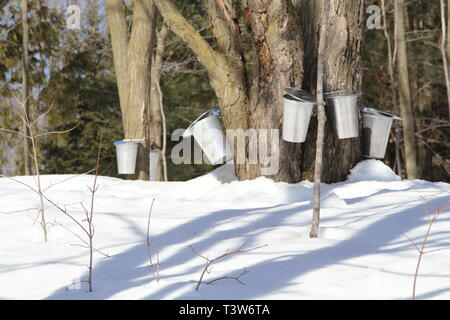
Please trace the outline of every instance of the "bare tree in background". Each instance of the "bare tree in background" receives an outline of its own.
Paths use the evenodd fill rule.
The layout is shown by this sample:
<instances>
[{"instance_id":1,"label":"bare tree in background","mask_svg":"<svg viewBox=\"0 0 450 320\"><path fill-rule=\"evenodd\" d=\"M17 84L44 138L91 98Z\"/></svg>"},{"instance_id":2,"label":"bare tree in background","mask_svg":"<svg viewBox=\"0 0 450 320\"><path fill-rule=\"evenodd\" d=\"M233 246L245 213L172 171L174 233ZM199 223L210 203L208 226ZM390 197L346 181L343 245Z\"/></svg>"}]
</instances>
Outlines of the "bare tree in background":
<instances>
[{"instance_id":1,"label":"bare tree in background","mask_svg":"<svg viewBox=\"0 0 450 320\"><path fill-rule=\"evenodd\" d=\"M166 148L166 134L167 134L162 92L160 84L162 71L164 62L163 58L165 46L165 42L168 32L167 26L161 22L161 25L156 32L156 45L152 55L151 78L150 107L151 118L150 119L151 123L150 130L151 147L159 150L161 155L157 171L157 181L168 181L167 173Z\"/></svg>"},{"instance_id":2,"label":"bare tree in background","mask_svg":"<svg viewBox=\"0 0 450 320\"><path fill-rule=\"evenodd\" d=\"M395 113L397 113L399 108L397 98L397 91L396 89L397 85L396 79L394 73L394 54L392 50L391 39L389 33L387 21L386 12L385 0L381 0L381 7L383 19L383 29L386 40L388 52L388 57L387 55L388 63L388 70L390 81L391 92L392 98L392 106ZM395 140L395 147L396 167L398 175L402 177L402 164L400 154L400 143L401 135L399 122L395 120L394 124Z\"/></svg>"},{"instance_id":3,"label":"bare tree in background","mask_svg":"<svg viewBox=\"0 0 450 320\"><path fill-rule=\"evenodd\" d=\"M447 59L450 59L450 41L448 41L448 37L450 34L450 0L447 0L447 41L446 45ZM450 118L450 115L449 116Z\"/></svg>"},{"instance_id":4,"label":"bare tree in background","mask_svg":"<svg viewBox=\"0 0 450 320\"><path fill-rule=\"evenodd\" d=\"M449 120L450 118L450 80L448 64L448 60L446 48L446 45L448 42L447 38L448 36L446 28L445 5L445 4L444 0L440 0L441 22L441 39L440 48L443 62L443 66L446 86L447 90L447 97L449 112Z\"/></svg>"},{"instance_id":5,"label":"bare tree in background","mask_svg":"<svg viewBox=\"0 0 450 320\"><path fill-rule=\"evenodd\" d=\"M136 167L136 174L131 178L144 180L148 180L149 176L150 132L150 122L151 60L155 37L155 9L151 0L134 0L131 32L129 36L126 18L127 8L123 0L106 0L105 3L111 38L114 59L114 63L121 107L125 139L144 139L139 146Z\"/></svg>"},{"instance_id":6,"label":"bare tree in background","mask_svg":"<svg viewBox=\"0 0 450 320\"><path fill-rule=\"evenodd\" d=\"M405 24L404 11L406 10L404 0L396 0L395 2L395 39L397 54L397 63L399 82L399 94L400 98L399 102L401 114L403 118L403 128L405 151L405 155L406 171L408 179L415 179L418 177L417 162L417 155L415 143L415 130L414 117L413 113L411 95L408 66L407 52L405 30Z\"/></svg>"},{"instance_id":7,"label":"bare tree in background","mask_svg":"<svg viewBox=\"0 0 450 320\"><path fill-rule=\"evenodd\" d=\"M29 89L29 34L28 11L28 0L21 0L22 20L22 88L22 99L24 106L25 117L29 119L29 98L30 100ZM25 122L23 124L23 166L25 175L31 175L30 162L30 150L29 139L26 137L30 135L29 134L28 128Z\"/></svg>"}]
</instances>

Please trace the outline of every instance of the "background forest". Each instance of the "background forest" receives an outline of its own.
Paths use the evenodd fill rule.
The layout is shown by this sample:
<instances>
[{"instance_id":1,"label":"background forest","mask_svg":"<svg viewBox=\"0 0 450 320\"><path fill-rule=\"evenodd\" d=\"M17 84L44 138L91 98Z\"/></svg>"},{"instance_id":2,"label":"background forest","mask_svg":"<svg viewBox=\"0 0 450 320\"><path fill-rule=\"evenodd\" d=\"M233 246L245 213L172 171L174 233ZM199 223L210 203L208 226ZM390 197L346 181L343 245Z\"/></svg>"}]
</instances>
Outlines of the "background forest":
<instances>
[{"instance_id":1,"label":"background forest","mask_svg":"<svg viewBox=\"0 0 450 320\"><path fill-rule=\"evenodd\" d=\"M35 118L53 106L50 112L38 122L38 130L44 132L72 130L67 133L43 136L38 145L41 174L66 174L87 172L95 166L99 139L103 136L102 175L117 176L115 150L112 142L123 138L123 129L112 47L104 0L66 0L52 1L37 0L28 2L29 43L28 48L28 100L30 117ZM449 103L446 84L441 43L442 37L442 17L443 1L407 0L405 4L405 30L410 93L413 118L418 177L429 181L449 181L450 153ZM159 67L162 104L167 128L165 135L168 180L188 180L212 169L209 165L174 165L170 160L171 150L175 143L171 141L171 133L178 128L185 128L204 111L219 104L205 68L177 36L165 28L161 16L155 15L156 34L155 47L159 49L160 64L152 65ZM385 5L386 20L382 18L380 28L366 29L364 35L363 105L399 114L399 87L405 79L400 72L389 73L390 62L397 71L395 36L394 1L386 0ZM23 44L22 1L0 0L0 127L21 131L22 123L18 113L20 108L14 96L23 96ZM0 142L0 161L3 175L27 174L21 137L2 131ZM211 46L215 46L211 24L202 1L178 1L172 1ZM392 130L385 162L401 176L406 177L403 130ZM247 67L252 67L255 58L249 42L249 31L241 17L238 21L242 35L243 51ZM67 9L71 4L81 7L80 29L67 28ZM134 8L127 1L127 23L130 28ZM383 6L382 1L364 1L365 9L371 5ZM373 13L365 12L366 19Z\"/></svg>"}]
</instances>

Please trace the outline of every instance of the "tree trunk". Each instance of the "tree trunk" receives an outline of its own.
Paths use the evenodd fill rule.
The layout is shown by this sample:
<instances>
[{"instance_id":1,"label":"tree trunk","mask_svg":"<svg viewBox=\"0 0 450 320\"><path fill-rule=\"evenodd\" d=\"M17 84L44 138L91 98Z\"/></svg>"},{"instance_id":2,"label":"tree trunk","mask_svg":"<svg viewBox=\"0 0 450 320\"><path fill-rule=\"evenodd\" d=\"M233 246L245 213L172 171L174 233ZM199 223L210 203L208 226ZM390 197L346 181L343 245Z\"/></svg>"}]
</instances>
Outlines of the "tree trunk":
<instances>
[{"instance_id":1,"label":"tree trunk","mask_svg":"<svg viewBox=\"0 0 450 320\"><path fill-rule=\"evenodd\" d=\"M447 0L447 37L450 37L450 0ZM448 38L447 39L446 49L447 53L447 59L450 60L450 42ZM450 115L449 116L450 118Z\"/></svg>"},{"instance_id":2,"label":"tree trunk","mask_svg":"<svg viewBox=\"0 0 450 320\"><path fill-rule=\"evenodd\" d=\"M258 129L268 129L268 141L271 141L271 129L281 130L283 106L283 91L282 86L288 86L301 87L303 79L304 39L300 19L297 14L301 9L298 2L292 5L285 1L243 0L242 5L246 24L252 39L254 54L253 82L250 89L249 116L249 122L250 128ZM301 145L287 142L280 140L279 150L271 150L269 142L268 149L268 154L279 154L279 172L271 178L277 181L294 182L300 181L302 177L302 160ZM240 179L252 179L261 176L262 165L260 160L258 164L248 165L245 172L240 174Z\"/></svg>"},{"instance_id":3,"label":"tree trunk","mask_svg":"<svg viewBox=\"0 0 450 320\"><path fill-rule=\"evenodd\" d=\"M444 0L440 0L441 18L441 40L440 47L443 63L444 74L447 92L447 99L449 114L449 120L450 118L450 78L448 64L448 59L447 55L446 46L448 43L447 36L448 36L446 28L445 6L445 2Z\"/></svg>"},{"instance_id":4,"label":"tree trunk","mask_svg":"<svg viewBox=\"0 0 450 320\"><path fill-rule=\"evenodd\" d=\"M167 27L163 24L157 33L156 38L156 48L154 51L151 70L151 86L150 109L150 120L151 124L150 131L151 150L160 150L161 156L157 168L156 181L167 181L167 166L165 156L165 139L166 139L164 127L165 127L164 112L162 102L162 95L160 85L161 74L163 65L163 57L165 41L168 31Z\"/></svg>"},{"instance_id":5,"label":"tree trunk","mask_svg":"<svg viewBox=\"0 0 450 320\"><path fill-rule=\"evenodd\" d=\"M181 14L170 0L153 0L163 18L166 25L192 50L206 70L214 90L222 107L224 124L226 128L247 130L248 124L248 86L245 68L245 62L240 44L240 32L233 8L230 0L216 1L204 1L208 14L216 16L211 17L212 29L216 39L220 39L217 50L213 49ZM246 166L237 164L236 171L238 176L242 177L246 171Z\"/></svg>"},{"instance_id":6,"label":"tree trunk","mask_svg":"<svg viewBox=\"0 0 450 320\"><path fill-rule=\"evenodd\" d=\"M385 0L381 0L381 7L383 19L383 30L386 40L388 52L387 61L388 59L388 71L390 80L390 84L392 99L392 108L394 113L398 114L399 110L397 99L396 81L394 73L394 56L392 51L391 38L389 32L387 21L386 13ZM395 159L397 174L402 178L402 166L400 154L400 141L401 137L400 128L398 121L395 121L393 125L394 129L395 145Z\"/></svg>"},{"instance_id":7,"label":"tree trunk","mask_svg":"<svg viewBox=\"0 0 450 320\"><path fill-rule=\"evenodd\" d=\"M29 34L28 11L28 0L21 0L22 18L22 35L23 33L22 43L22 101L24 105L24 117L29 119L29 102L30 98L29 89L29 45ZM29 140L25 135L23 138L23 157L24 175L31 175L30 162L30 145ZM26 123L24 121L23 126L23 133L29 137L30 133Z\"/></svg>"},{"instance_id":8,"label":"tree trunk","mask_svg":"<svg viewBox=\"0 0 450 320\"><path fill-rule=\"evenodd\" d=\"M363 63L363 42L365 21L364 16L364 2L360 0L330 0L329 18L330 24L327 36L325 50L325 71L324 88L325 92L336 91L359 91L362 85ZM322 181L328 183L345 180L350 170L361 158L360 138L356 138L339 140L333 130L331 120L325 125L325 136ZM306 34L305 79L303 87L311 90L316 78L318 31L322 14L320 10L323 6L321 1L304 1L303 17L307 25ZM313 151L315 144L314 138L317 130L316 123L312 122L309 134L303 148L304 154L304 178L311 180L311 171L314 167L315 155ZM331 118L327 109L327 117Z\"/></svg>"},{"instance_id":9,"label":"tree trunk","mask_svg":"<svg viewBox=\"0 0 450 320\"><path fill-rule=\"evenodd\" d=\"M125 139L144 139L139 145L136 166L136 173L129 178L135 179L148 180L149 174L150 132L150 116L151 60L154 43L155 12L153 2L148 0L133 0L133 8L132 29L129 41L128 37L126 19L126 7L123 0L106 0L105 5L110 29L116 75L119 92Z\"/></svg>"},{"instance_id":10,"label":"tree trunk","mask_svg":"<svg viewBox=\"0 0 450 320\"><path fill-rule=\"evenodd\" d=\"M218 48L214 50L174 7L170 0L154 0L169 28L176 33L197 56L208 72L214 90L224 110L224 120L226 128L255 129L269 129L269 141L271 141L271 129L281 129L283 86L303 87L312 91L315 90L318 28L320 27L322 2L301 0L288 1L242 0L242 12L253 43L254 64L252 86L248 87L245 61L242 54L240 32L231 0L217 1L205 1L205 6L210 17L212 28ZM363 0L332 0L330 21L334 21L326 40L329 44L325 50L325 90L360 90L362 71ZM316 126L311 122L307 143L297 144L280 141L279 149L269 150L270 155L280 154L280 165L278 173L271 176L275 181L297 182L303 179L312 179L314 172ZM337 140L328 123L325 129L325 145L323 182L333 182L345 179L350 170L360 158L360 146L359 139ZM237 165L236 172L239 179L251 179L261 176L265 165L260 162L252 165L247 159L246 165Z\"/></svg>"},{"instance_id":11,"label":"tree trunk","mask_svg":"<svg viewBox=\"0 0 450 320\"><path fill-rule=\"evenodd\" d=\"M397 50L397 60L399 79L399 93L400 99L399 101L401 114L403 118L403 128L405 151L405 155L406 171L408 179L413 179L417 178L417 155L415 147L414 126L414 119L412 107L408 67L405 33L404 11L405 9L404 0L397 0L395 3L395 13L396 33L395 38Z\"/></svg>"},{"instance_id":12,"label":"tree trunk","mask_svg":"<svg viewBox=\"0 0 450 320\"><path fill-rule=\"evenodd\" d=\"M320 216L320 205L321 183L321 177L323 166L322 162L323 156L324 134L325 126L327 118L326 118L324 97L323 93L324 67L324 54L326 34L327 33L329 2L325 0L321 23L319 44L318 51L318 61L317 82L316 89L317 93L318 123L318 129L316 141L315 169L314 176L313 207L313 212L312 225L310 233L310 238L317 238L319 234Z\"/></svg>"},{"instance_id":13,"label":"tree trunk","mask_svg":"<svg viewBox=\"0 0 450 320\"><path fill-rule=\"evenodd\" d=\"M136 167L135 179L145 180L149 180L150 129L150 112L151 60L154 43L155 12L152 1L144 0L133 0L133 7L132 31L128 45L128 78L129 92L128 101L124 116L124 122L125 138L130 139L146 139L139 146Z\"/></svg>"}]
</instances>

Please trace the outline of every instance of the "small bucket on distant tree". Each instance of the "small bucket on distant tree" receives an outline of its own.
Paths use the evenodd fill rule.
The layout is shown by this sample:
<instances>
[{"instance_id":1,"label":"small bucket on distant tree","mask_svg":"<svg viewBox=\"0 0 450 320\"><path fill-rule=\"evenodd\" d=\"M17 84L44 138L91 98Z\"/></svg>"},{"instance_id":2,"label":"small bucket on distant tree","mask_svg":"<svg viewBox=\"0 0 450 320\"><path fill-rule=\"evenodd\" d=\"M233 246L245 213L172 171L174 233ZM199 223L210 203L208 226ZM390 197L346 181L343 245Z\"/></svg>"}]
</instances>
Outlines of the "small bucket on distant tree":
<instances>
[{"instance_id":1,"label":"small bucket on distant tree","mask_svg":"<svg viewBox=\"0 0 450 320\"><path fill-rule=\"evenodd\" d=\"M118 174L135 174L136 161L138 148L139 143L137 141L129 140L121 140L114 142L116 149L116 153L118 170Z\"/></svg>"},{"instance_id":2,"label":"small bucket on distant tree","mask_svg":"<svg viewBox=\"0 0 450 320\"><path fill-rule=\"evenodd\" d=\"M370 108L365 107L361 109L363 124L363 155L368 158L379 159L384 159L386 150L393 120L404 120L399 117L386 112Z\"/></svg>"},{"instance_id":3,"label":"small bucket on distant tree","mask_svg":"<svg viewBox=\"0 0 450 320\"><path fill-rule=\"evenodd\" d=\"M339 139L355 138L359 136L358 106L358 99L362 94L362 92L349 92L341 91L339 92L333 92L325 93L323 97L327 100L327 105L335 133Z\"/></svg>"},{"instance_id":4,"label":"small bucket on distant tree","mask_svg":"<svg viewBox=\"0 0 450 320\"><path fill-rule=\"evenodd\" d=\"M157 173L158 165L160 157L160 151L155 149L155 150L150 151L150 168L149 166L150 181L156 181L157 177Z\"/></svg>"}]
</instances>

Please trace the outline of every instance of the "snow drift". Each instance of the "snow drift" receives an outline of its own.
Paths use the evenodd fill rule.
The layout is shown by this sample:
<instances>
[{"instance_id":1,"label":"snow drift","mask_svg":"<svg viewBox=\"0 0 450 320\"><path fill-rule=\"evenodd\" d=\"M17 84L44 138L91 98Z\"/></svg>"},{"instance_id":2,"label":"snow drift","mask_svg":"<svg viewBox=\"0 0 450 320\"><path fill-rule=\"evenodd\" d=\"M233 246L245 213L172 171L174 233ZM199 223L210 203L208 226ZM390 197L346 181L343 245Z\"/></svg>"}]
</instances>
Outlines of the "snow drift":
<instances>
[{"instance_id":1,"label":"snow drift","mask_svg":"<svg viewBox=\"0 0 450 320\"><path fill-rule=\"evenodd\" d=\"M441 207L449 201L450 185L417 180L404 182L380 161L370 160L359 163L353 170L346 182L323 185L320 238L308 239L312 210L312 185L309 181L296 184L276 183L267 178L236 182L232 166L226 165L204 176L185 182L156 182L128 181L100 176L95 208L94 224L96 228L95 247L112 257L95 256L94 275L94 292L87 294L85 284L77 282L86 277L87 249L78 246L78 238L65 229L77 232L76 226L50 206L46 211L49 224L49 243L44 243L36 218L37 196L24 186L7 179L0 179L0 298L21 299L407 299L411 297L413 275L417 258L417 251L400 233L405 233L415 241L420 242L427 227L426 210ZM450 298L450 251L438 251L426 256L418 279L418 299ZM44 188L50 186L45 195L81 219L83 214L80 202L88 203L91 196L87 186L92 183L93 176L81 176L65 181L70 176L51 175L43 177ZM198 280L205 261L193 253L189 246L211 259L244 244L248 248L268 245L257 250L232 256L214 264L206 280L224 276L235 276L248 271L241 279L245 285L232 280L219 281L212 285L202 285L197 292L193 281ZM433 227L428 249L450 247L449 233L450 222L448 213L442 215ZM148 261L146 242L147 215L152 198L156 199L152 215L150 235L153 253L158 252L161 265L159 283L154 280ZM34 177L17 177L21 181L34 184Z\"/></svg>"}]
</instances>

